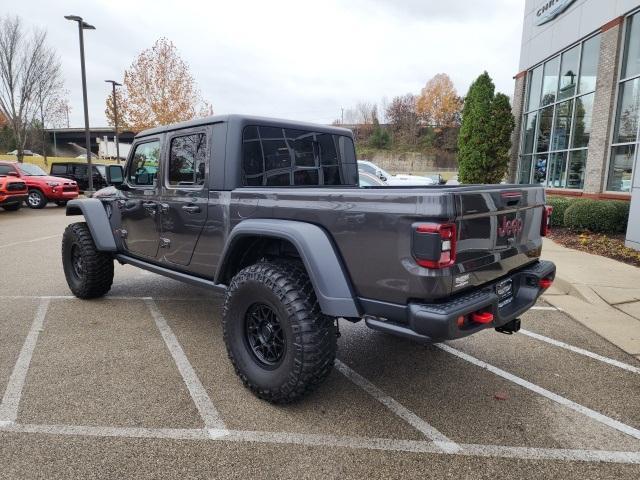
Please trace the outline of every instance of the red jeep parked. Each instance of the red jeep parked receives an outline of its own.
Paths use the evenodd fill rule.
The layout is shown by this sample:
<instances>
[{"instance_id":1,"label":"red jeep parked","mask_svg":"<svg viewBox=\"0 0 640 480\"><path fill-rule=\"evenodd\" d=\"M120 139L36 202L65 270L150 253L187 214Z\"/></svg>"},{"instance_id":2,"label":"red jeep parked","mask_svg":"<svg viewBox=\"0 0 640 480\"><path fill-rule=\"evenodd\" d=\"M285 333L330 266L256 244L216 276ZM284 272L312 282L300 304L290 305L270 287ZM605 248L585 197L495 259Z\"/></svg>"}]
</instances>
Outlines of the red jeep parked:
<instances>
[{"instance_id":1,"label":"red jeep parked","mask_svg":"<svg viewBox=\"0 0 640 480\"><path fill-rule=\"evenodd\" d=\"M9 175L18 177L26 183L28 188L28 197L26 200L27 205L31 208L37 209L44 208L49 201L54 201L57 205L62 206L69 200L77 198L79 194L79 190L76 182L63 178L50 176L38 166L27 163L0 161L0 175Z\"/></svg>"},{"instance_id":2,"label":"red jeep parked","mask_svg":"<svg viewBox=\"0 0 640 480\"><path fill-rule=\"evenodd\" d=\"M15 176L3 175L0 170L0 207L8 211L14 211L20 209L23 202L27 200L28 194L26 183Z\"/></svg>"}]
</instances>

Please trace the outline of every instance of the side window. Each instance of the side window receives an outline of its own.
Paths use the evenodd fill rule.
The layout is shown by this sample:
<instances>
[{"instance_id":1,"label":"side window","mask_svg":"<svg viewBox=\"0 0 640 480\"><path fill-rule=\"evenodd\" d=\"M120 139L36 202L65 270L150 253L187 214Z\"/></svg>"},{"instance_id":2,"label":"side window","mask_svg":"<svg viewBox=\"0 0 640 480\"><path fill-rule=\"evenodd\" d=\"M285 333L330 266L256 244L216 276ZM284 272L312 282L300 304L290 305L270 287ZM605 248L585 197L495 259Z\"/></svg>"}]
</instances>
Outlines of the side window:
<instances>
[{"instance_id":1,"label":"side window","mask_svg":"<svg viewBox=\"0 0 640 480\"><path fill-rule=\"evenodd\" d=\"M63 164L53 164L51 168L51 174L54 175L65 175L67 172L67 165Z\"/></svg>"},{"instance_id":2,"label":"side window","mask_svg":"<svg viewBox=\"0 0 640 480\"><path fill-rule=\"evenodd\" d=\"M160 144L158 140L139 144L136 147L127 171L128 184L140 186L154 186L156 183L156 179L159 166L160 152Z\"/></svg>"},{"instance_id":3,"label":"side window","mask_svg":"<svg viewBox=\"0 0 640 480\"><path fill-rule=\"evenodd\" d=\"M13 168L13 167L6 165L0 165L0 175L7 175L10 173L15 171Z\"/></svg>"},{"instance_id":4,"label":"side window","mask_svg":"<svg viewBox=\"0 0 640 480\"><path fill-rule=\"evenodd\" d=\"M207 149L205 133L192 134L171 138L168 171L168 185L171 187L188 186L199 186L204 185L206 173Z\"/></svg>"},{"instance_id":5,"label":"side window","mask_svg":"<svg viewBox=\"0 0 640 480\"><path fill-rule=\"evenodd\" d=\"M247 186L290 186L357 185L357 170L352 140L348 137L311 131L261 126L247 126L243 132L243 159L242 164L243 184Z\"/></svg>"},{"instance_id":6,"label":"side window","mask_svg":"<svg viewBox=\"0 0 640 480\"><path fill-rule=\"evenodd\" d=\"M88 166L85 164L76 164L74 170L74 175L76 179L84 181L84 180L88 180Z\"/></svg>"}]
</instances>

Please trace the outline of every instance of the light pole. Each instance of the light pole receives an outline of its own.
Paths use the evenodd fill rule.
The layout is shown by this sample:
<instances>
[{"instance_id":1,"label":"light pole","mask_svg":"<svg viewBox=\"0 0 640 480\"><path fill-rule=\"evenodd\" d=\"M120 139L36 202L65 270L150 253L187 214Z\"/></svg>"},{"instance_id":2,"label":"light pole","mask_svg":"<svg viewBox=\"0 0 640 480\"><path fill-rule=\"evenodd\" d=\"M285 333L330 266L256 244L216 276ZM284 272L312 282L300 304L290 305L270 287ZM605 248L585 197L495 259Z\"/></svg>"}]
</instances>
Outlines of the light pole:
<instances>
[{"instance_id":1,"label":"light pole","mask_svg":"<svg viewBox=\"0 0 640 480\"><path fill-rule=\"evenodd\" d=\"M85 62L84 47L83 30L94 30L95 27L85 22L80 16L72 15L68 15L63 18L68 20L77 22L79 31L79 37L81 64L82 86L83 94L85 129L85 137L87 158L88 170L88 191L90 195L93 191L93 175L91 153L91 148L88 109L86 79Z\"/></svg>"},{"instance_id":2,"label":"light pole","mask_svg":"<svg viewBox=\"0 0 640 480\"><path fill-rule=\"evenodd\" d=\"M113 80L105 80L106 83L111 83L113 91L113 103L114 115L115 135L115 139L116 153L117 163L120 164L119 148L118 125L117 101L116 92L116 86L120 86L123 85Z\"/></svg>"}]
</instances>

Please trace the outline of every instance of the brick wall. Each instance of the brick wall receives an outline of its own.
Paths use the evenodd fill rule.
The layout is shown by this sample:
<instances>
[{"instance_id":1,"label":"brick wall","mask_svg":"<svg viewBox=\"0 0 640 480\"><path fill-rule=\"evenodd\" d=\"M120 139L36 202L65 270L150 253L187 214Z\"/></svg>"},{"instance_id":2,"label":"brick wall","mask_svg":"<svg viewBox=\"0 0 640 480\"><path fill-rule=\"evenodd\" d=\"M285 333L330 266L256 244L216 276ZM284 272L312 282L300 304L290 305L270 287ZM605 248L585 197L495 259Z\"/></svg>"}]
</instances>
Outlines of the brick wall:
<instances>
[{"instance_id":1,"label":"brick wall","mask_svg":"<svg viewBox=\"0 0 640 480\"><path fill-rule=\"evenodd\" d=\"M594 104L592 130L586 164L584 192L594 194L602 192L605 186L606 176L606 169L611 131L614 126L615 103L618 75L619 56L622 50L621 37L623 19L622 17L605 25L601 34L598 74Z\"/></svg>"},{"instance_id":2,"label":"brick wall","mask_svg":"<svg viewBox=\"0 0 640 480\"><path fill-rule=\"evenodd\" d=\"M509 166L508 173L508 181L515 184L518 164L518 159L522 122L522 117L524 108L526 88L526 81L527 77L526 72L520 72L515 78L515 87L512 106L512 111L515 121L515 127L512 133L511 140L511 145Z\"/></svg>"}]
</instances>

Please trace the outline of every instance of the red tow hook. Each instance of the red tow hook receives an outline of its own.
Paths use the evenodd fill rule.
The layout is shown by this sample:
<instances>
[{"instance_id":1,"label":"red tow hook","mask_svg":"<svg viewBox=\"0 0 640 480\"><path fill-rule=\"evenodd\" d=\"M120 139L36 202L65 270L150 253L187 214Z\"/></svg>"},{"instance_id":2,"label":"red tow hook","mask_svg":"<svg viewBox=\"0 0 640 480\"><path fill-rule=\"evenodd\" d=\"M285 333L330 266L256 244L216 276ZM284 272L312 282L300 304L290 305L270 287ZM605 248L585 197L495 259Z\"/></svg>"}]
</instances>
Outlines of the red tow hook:
<instances>
[{"instance_id":1,"label":"red tow hook","mask_svg":"<svg viewBox=\"0 0 640 480\"><path fill-rule=\"evenodd\" d=\"M473 312L471 315L472 320L476 323L485 324L491 323L492 322L494 317L492 313L488 312Z\"/></svg>"}]
</instances>

